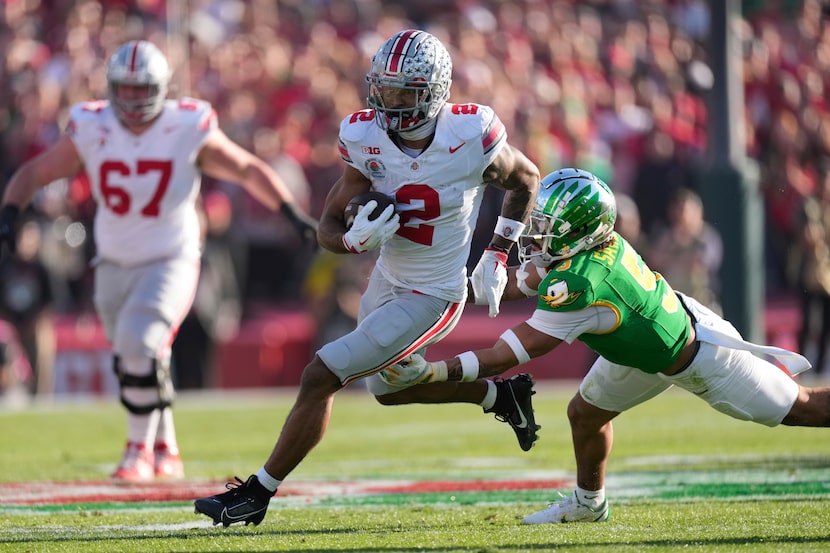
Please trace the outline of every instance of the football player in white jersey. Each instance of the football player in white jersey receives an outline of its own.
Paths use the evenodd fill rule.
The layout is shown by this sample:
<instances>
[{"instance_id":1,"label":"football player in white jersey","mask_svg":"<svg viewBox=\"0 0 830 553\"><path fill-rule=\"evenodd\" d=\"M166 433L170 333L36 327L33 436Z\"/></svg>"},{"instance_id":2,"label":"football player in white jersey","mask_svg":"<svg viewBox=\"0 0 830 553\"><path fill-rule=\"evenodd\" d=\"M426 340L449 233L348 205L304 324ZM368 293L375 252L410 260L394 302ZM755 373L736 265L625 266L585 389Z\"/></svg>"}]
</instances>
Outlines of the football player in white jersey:
<instances>
[{"instance_id":1,"label":"football player in white jersey","mask_svg":"<svg viewBox=\"0 0 830 553\"><path fill-rule=\"evenodd\" d=\"M183 469L174 429L171 407L174 394L169 368L172 341L193 300L200 266L200 232L196 204L200 189L200 173L241 185L264 205L289 217L299 233L313 240L317 222L297 208L288 187L266 163L231 141L218 127L215 113L208 102L187 98L179 100L166 99L170 71L164 54L148 41L131 41L120 47L107 62L109 100L86 102L72 106L67 131L50 149L21 166L8 183L0 210L0 242L13 247L18 214L29 204L38 189L58 179L69 178L84 170L88 175L97 207L93 226L96 249L94 303L113 350L113 366L120 385L120 398L127 411L127 443L123 457L112 476L119 481L139 482L161 477L182 477Z\"/></svg>"},{"instance_id":2,"label":"football player in white jersey","mask_svg":"<svg viewBox=\"0 0 830 553\"><path fill-rule=\"evenodd\" d=\"M521 233L536 198L540 177L537 167L507 142L505 127L490 107L473 103L448 104L452 67L451 56L435 36L420 30L404 30L387 40L375 54L368 76L369 108L349 115L341 122L339 148L347 167L329 193L318 230L318 243L335 253L356 254L380 248L379 255L362 300L356 330L322 347L304 371L299 393L273 451L263 467L245 482L228 483L228 492L196 500L195 510L226 526L234 522L259 523L264 518L268 503L280 484L321 439L327 425L335 392L362 377L381 404L466 402L477 404L511 425L523 450L530 449L537 437L531 402L533 380L525 373L507 380L399 386L384 380L377 373L446 336L457 323L468 295L466 263L483 193L489 184L506 192L490 246L484 251L469 281L474 302L489 305L491 317L497 315L502 291L507 281L505 265L509 251ZM371 189L385 194L394 202L375 220L368 219L377 201L368 201L347 230L343 210L352 198Z\"/></svg>"}]
</instances>

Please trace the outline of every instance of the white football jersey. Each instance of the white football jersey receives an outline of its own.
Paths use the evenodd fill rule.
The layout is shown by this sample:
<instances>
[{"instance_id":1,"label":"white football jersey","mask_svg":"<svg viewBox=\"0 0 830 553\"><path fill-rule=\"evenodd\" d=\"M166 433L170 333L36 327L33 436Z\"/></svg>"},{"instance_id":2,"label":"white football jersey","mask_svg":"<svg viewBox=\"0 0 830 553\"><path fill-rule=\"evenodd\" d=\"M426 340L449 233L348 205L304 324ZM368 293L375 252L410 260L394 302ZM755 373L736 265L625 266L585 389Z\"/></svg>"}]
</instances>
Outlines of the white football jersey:
<instances>
[{"instance_id":1,"label":"white football jersey","mask_svg":"<svg viewBox=\"0 0 830 553\"><path fill-rule=\"evenodd\" d=\"M483 172L492 162L507 142L505 127L490 107L477 104L447 104L439 113L434 139L428 148L415 158L403 153L374 121L374 111L366 109L352 114L341 121L339 150L343 159L371 180L373 189L394 198L401 225L395 236L382 246L377 264L383 275L394 284L453 302L463 302L466 294L466 266L476 222L484 191Z\"/></svg>"},{"instance_id":2,"label":"white football jersey","mask_svg":"<svg viewBox=\"0 0 830 553\"><path fill-rule=\"evenodd\" d=\"M136 265L155 260L176 257L198 258L200 249L200 228L195 203L200 188L201 174L195 163L198 154L208 135L217 125L215 113L210 104L200 100L185 98L180 100L166 100L163 110L152 126L140 135L134 135L122 126L107 101L84 102L73 106L67 130L83 161L97 205L94 223L94 236L98 257L126 266Z\"/></svg>"}]
</instances>

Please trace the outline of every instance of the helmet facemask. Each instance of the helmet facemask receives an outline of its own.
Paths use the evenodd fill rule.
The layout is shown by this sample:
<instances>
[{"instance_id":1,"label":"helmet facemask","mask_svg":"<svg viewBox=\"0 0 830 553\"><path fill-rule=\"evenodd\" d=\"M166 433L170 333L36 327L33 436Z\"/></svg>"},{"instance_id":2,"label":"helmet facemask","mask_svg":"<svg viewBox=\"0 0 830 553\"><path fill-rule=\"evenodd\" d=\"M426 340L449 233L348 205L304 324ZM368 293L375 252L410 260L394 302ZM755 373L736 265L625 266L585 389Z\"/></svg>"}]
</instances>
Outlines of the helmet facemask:
<instances>
[{"instance_id":1,"label":"helmet facemask","mask_svg":"<svg viewBox=\"0 0 830 553\"><path fill-rule=\"evenodd\" d=\"M375 110L378 123L384 130L395 132L413 131L429 121L429 111L432 104L432 93L426 85L416 86L388 86L371 84L367 101L370 107Z\"/></svg>"},{"instance_id":2,"label":"helmet facemask","mask_svg":"<svg viewBox=\"0 0 830 553\"><path fill-rule=\"evenodd\" d=\"M125 83L110 83L110 100L116 111L120 120L126 124L143 124L155 118L161 110L162 104L157 98L162 97L164 92L160 85L136 85ZM126 89L131 89L138 92L126 92Z\"/></svg>"},{"instance_id":3,"label":"helmet facemask","mask_svg":"<svg viewBox=\"0 0 830 553\"><path fill-rule=\"evenodd\" d=\"M120 48L110 59L108 65L107 76L110 102L119 120L126 125L136 125L146 123L154 119L162 110L167 93L170 74L169 67L164 56L156 46L146 41L131 41Z\"/></svg>"},{"instance_id":4,"label":"helmet facemask","mask_svg":"<svg viewBox=\"0 0 830 553\"><path fill-rule=\"evenodd\" d=\"M616 216L616 205L613 194L605 183L590 173L577 169L564 169L550 174L542 179L539 195L528 225L520 239L519 257L523 262L529 260L539 267L548 268L553 262L571 257L580 252L591 249L609 240L613 233Z\"/></svg>"},{"instance_id":5,"label":"helmet facemask","mask_svg":"<svg viewBox=\"0 0 830 553\"><path fill-rule=\"evenodd\" d=\"M417 30L406 30L398 33L386 41L372 59L372 66L366 77L369 87L368 106L374 110L376 123L386 131L396 133L407 133L423 127L435 119L449 96L451 83L452 63L449 53L437 38L426 32Z\"/></svg>"}]
</instances>

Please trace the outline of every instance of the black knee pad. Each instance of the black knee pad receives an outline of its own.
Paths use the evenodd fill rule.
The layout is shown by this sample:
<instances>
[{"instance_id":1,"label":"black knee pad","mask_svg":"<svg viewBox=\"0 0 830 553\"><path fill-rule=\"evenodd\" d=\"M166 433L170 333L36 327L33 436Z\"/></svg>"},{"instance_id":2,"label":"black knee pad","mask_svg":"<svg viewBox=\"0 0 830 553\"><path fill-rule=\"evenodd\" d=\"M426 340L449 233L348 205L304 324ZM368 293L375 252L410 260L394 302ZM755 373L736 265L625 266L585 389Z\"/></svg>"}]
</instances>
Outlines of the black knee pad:
<instances>
[{"instance_id":1,"label":"black knee pad","mask_svg":"<svg viewBox=\"0 0 830 553\"><path fill-rule=\"evenodd\" d=\"M148 414L157 409L163 409L172 405L175 395L169 364L156 359L152 359L151 371L149 375L138 376L125 373L121 365L120 356L116 355L113 358L113 370L118 380L121 391L120 400L127 410L135 414ZM126 399L123 392L125 388L154 388L158 390L158 402L146 405L138 405Z\"/></svg>"}]
</instances>

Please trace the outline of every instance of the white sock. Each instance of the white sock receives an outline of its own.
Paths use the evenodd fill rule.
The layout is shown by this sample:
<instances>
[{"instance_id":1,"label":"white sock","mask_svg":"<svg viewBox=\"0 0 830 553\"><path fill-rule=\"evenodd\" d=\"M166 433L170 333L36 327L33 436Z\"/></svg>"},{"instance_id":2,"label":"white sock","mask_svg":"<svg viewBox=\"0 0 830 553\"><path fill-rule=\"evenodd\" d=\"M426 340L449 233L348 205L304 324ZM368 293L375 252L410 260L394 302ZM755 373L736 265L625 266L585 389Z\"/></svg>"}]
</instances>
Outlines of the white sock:
<instances>
[{"instance_id":1,"label":"white sock","mask_svg":"<svg viewBox=\"0 0 830 553\"><path fill-rule=\"evenodd\" d=\"M155 443L159 444L162 443L166 445L171 452L176 452L178 449L174 423L173 418L172 409L168 407L162 410L159 419L157 432L155 438Z\"/></svg>"},{"instance_id":2,"label":"white sock","mask_svg":"<svg viewBox=\"0 0 830 553\"><path fill-rule=\"evenodd\" d=\"M488 389L486 393L484 398L480 404L483 408L486 411L492 408L495 403L497 396L497 389L495 383L491 380L487 380Z\"/></svg>"},{"instance_id":3,"label":"white sock","mask_svg":"<svg viewBox=\"0 0 830 553\"><path fill-rule=\"evenodd\" d=\"M155 410L150 413L145 415L140 415L128 412L127 416L128 436L128 440L134 443L145 444L148 448L152 448L154 442L160 414L159 410Z\"/></svg>"},{"instance_id":4,"label":"white sock","mask_svg":"<svg viewBox=\"0 0 830 553\"><path fill-rule=\"evenodd\" d=\"M604 487L597 490L587 490L577 487L575 493L580 504L593 508L598 508L605 500L605 492Z\"/></svg>"},{"instance_id":5,"label":"white sock","mask_svg":"<svg viewBox=\"0 0 830 553\"><path fill-rule=\"evenodd\" d=\"M275 492L282 481L274 478L269 474L267 472L263 466L257 471L256 475L261 485L271 492Z\"/></svg>"}]
</instances>

